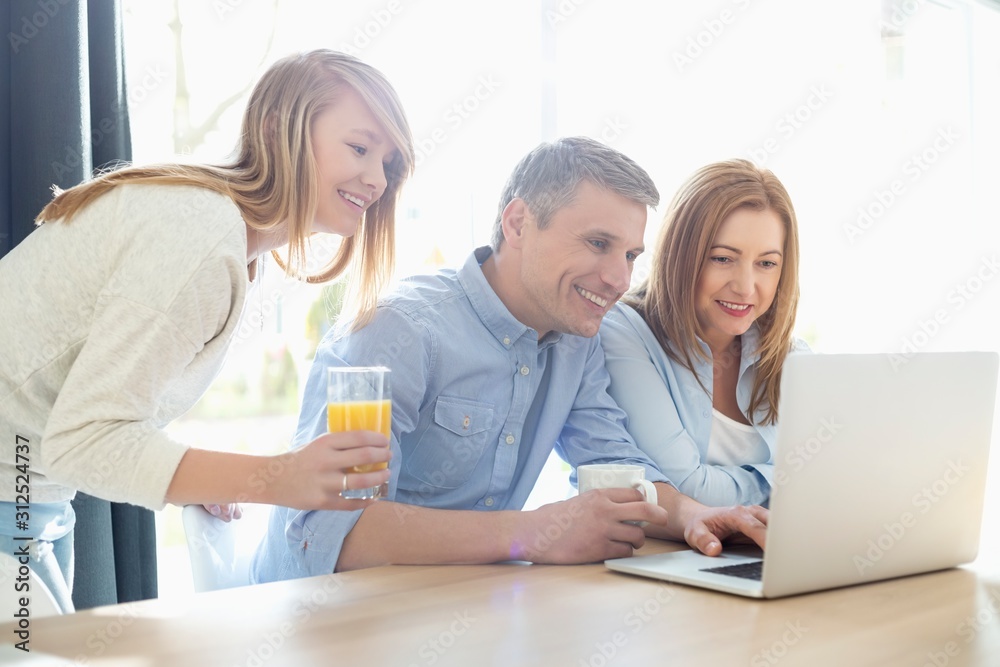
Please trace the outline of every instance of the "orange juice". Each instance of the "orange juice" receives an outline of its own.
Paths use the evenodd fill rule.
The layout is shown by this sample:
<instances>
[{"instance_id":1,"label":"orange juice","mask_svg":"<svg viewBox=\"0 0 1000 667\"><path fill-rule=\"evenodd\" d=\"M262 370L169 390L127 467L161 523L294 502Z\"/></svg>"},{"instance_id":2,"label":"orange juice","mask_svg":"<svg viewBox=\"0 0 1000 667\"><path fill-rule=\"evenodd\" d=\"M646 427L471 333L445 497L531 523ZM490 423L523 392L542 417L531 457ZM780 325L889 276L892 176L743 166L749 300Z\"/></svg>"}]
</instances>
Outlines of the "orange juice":
<instances>
[{"instance_id":1,"label":"orange juice","mask_svg":"<svg viewBox=\"0 0 1000 667\"><path fill-rule=\"evenodd\" d=\"M390 438L391 412L391 400L385 400L357 401L334 403L328 403L328 429L330 433L360 430L365 430L378 432ZM351 467L350 472L368 472L387 468L387 462Z\"/></svg>"}]
</instances>

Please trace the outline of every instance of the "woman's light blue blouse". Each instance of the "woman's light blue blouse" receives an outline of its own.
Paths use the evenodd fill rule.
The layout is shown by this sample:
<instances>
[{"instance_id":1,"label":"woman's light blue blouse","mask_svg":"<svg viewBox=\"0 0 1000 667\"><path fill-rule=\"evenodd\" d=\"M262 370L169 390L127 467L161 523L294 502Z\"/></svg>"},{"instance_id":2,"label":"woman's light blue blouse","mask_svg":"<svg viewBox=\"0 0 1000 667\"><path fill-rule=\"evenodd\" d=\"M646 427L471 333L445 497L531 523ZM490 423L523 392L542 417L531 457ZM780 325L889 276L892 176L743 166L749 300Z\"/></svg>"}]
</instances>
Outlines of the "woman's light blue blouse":
<instances>
[{"instance_id":1,"label":"woman's light blue blouse","mask_svg":"<svg viewBox=\"0 0 1000 667\"><path fill-rule=\"evenodd\" d=\"M776 425L753 424L771 452L767 462L741 465L711 465L706 462L713 421L712 389L713 385L712 363L693 355L695 369L704 387L688 369L668 356L639 314L629 306L619 303L606 316L600 332L607 368L611 377L610 394L628 415L628 430L641 448L680 491L707 505L720 506L768 503L772 480ZM754 325L741 337L742 349L736 394L739 407L745 414L749 406L758 355L759 329ZM803 341L795 340L793 352L809 349ZM767 407L762 405L753 421L762 421ZM699 340L710 359L708 346Z\"/></svg>"}]
</instances>

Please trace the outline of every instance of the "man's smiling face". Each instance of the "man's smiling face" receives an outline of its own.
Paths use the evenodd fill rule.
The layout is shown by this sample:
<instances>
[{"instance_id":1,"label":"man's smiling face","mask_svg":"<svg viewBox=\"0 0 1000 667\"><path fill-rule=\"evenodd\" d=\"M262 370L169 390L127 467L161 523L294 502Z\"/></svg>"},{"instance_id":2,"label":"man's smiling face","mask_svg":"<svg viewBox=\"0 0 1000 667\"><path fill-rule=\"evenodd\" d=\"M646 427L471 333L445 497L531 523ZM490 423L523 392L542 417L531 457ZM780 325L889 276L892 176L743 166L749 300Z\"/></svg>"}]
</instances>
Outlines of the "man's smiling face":
<instances>
[{"instance_id":1,"label":"man's smiling face","mask_svg":"<svg viewBox=\"0 0 1000 667\"><path fill-rule=\"evenodd\" d=\"M521 242L521 292L509 308L520 320L537 331L540 338L551 330L586 337L596 336L605 314L629 287L635 258L643 251L643 237L647 215L646 206L584 180L578 187L573 203L554 212L544 229L539 229L530 211L526 216Z\"/></svg>"}]
</instances>

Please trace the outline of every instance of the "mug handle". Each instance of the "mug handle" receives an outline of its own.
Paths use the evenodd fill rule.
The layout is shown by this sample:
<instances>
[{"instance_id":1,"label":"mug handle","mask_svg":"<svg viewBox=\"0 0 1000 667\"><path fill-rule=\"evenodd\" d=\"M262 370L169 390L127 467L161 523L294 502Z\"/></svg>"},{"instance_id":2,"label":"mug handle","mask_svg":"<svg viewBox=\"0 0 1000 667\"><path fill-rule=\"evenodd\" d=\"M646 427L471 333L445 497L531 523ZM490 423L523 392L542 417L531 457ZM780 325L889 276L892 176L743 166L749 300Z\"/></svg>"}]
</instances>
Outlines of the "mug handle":
<instances>
[{"instance_id":1,"label":"mug handle","mask_svg":"<svg viewBox=\"0 0 1000 667\"><path fill-rule=\"evenodd\" d=\"M654 504L658 503L657 493L653 483L645 479L639 479L633 484L633 488L639 490L643 495L647 502Z\"/></svg>"},{"instance_id":2,"label":"mug handle","mask_svg":"<svg viewBox=\"0 0 1000 667\"><path fill-rule=\"evenodd\" d=\"M639 479L633 483L632 488L634 488L642 493L646 501L656 505L658 501L657 493L653 483L645 479ZM645 527L649 523L645 521L640 521L636 522L630 521L626 523L631 523L640 527Z\"/></svg>"}]
</instances>

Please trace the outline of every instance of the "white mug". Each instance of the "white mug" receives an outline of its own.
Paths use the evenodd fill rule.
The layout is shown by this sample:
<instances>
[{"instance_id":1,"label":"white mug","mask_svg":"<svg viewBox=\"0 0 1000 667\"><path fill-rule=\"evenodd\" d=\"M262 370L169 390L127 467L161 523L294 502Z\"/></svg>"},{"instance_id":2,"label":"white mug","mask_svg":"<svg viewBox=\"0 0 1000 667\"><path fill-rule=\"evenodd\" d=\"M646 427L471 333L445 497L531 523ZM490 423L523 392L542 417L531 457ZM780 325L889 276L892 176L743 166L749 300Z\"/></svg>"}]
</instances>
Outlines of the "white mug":
<instances>
[{"instance_id":1,"label":"white mug","mask_svg":"<svg viewBox=\"0 0 1000 667\"><path fill-rule=\"evenodd\" d=\"M653 483L645 479L645 468L639 465L625 464L590 464L577 467L579 493L582 494L592 489L615 488L633 488L640 491L648 503L657 504L657 493ZM648 522L638 522L638 525L644 525Z\"/></svg>"}]
</instances>

